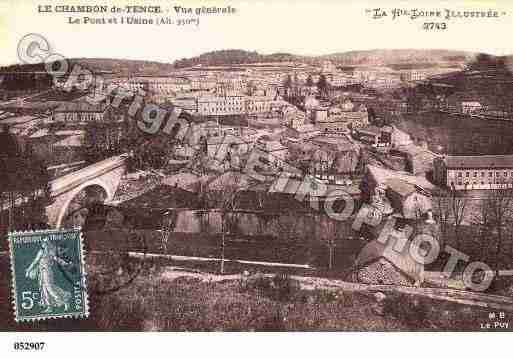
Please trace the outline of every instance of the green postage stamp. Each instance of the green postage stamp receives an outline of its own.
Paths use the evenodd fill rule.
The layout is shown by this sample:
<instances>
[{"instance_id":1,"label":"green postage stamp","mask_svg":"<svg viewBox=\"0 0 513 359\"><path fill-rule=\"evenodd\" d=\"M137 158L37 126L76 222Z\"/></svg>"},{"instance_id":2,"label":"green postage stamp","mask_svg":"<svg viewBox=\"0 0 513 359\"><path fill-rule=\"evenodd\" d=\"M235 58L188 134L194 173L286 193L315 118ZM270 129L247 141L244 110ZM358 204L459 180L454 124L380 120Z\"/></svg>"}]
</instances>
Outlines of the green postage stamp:
<instances>
[{"instance_id":1,"label":"green postage stamp","mask_svg":"<svg viewBox=\"0 0 513 359\"><path fill-rule=\"evenodd\" d=\"M13 290L12 294L16 321L35 320L52 318L73 317L85 317L89 315L84 266L84 255L81 229L51 230L32 231L22 232L12 232L8 235L10 250Z\"/></svg>"}]
</instances>

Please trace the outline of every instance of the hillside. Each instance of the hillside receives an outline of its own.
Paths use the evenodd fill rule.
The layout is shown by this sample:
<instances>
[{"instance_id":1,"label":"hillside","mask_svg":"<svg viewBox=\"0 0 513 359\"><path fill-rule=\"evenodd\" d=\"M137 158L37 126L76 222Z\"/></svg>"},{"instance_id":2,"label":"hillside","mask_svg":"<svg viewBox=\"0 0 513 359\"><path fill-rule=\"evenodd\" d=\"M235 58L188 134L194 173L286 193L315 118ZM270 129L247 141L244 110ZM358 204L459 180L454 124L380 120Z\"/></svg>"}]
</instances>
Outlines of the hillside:
<instances>
[{"instance_id":1,"label":"hillside","mask_svg":"<svg viewBox=\"0 0 513 359\"><path fill-rule=\"evenodd\" d=\"M448 66L460 65L473 60L478 53L448 50L432 50L428 49L424 50L414 49L377 49L375 50L351 51L319 56L302 56L286 53L276 53L264 55L254 51L234 50L224 50L209 52L196 57L178 60L174 63L176 67L181 68L199 65L206 66L212 66L269 62L300 62L312 64L319 64L327 60L331 61L342 66L388 66L400 68L408 68L408 65L417 65L428 67L441 64Z\"/></svg>"},{"instance_id":2,"label":"hillside","mask_svg":"<svg viewBox=\"0 0 513 359\"><path fill-rule=\"evenodd\" d=\"M173 64L152 61L117 59L105 58L72 58L68 60L73 64L78 63L94 71L101 72L121 74L149 74L147 75L155 74L168 73L174 69ZM31 72L29 71L42 72L46 71L43 63L37 64L18 64L6 66L0 68L0 73L13 72Z\"/></svg>"},{"instance_id":3,"label":"hillside","mask_svg":"<svg viewBox=\"0 0 513 359\"><path fill-rule=\"evenodd\" d=\"M153 61L134 60L101 58L76 58L70 60L73 62L79 63L90 69L98 71L110 72L122 75L135 74L157 75L159 74L168 73L174 70L174 66L172 64Z\"/></svg>"},{"instance_id":4,"label":"hillside","mask_svg":"<svg viewBox=\"0 0 513 359\"><path fill-rule=\"evenodd\" d=\"M456 66L471 62L475 59L478 53L460 51L442 50L394 49L383 49L345 52L319 56L303 56L286 53L261 54L255 51L249 51L238 49L223 50L208 52L195 57L179 59L172 63L167 63L152 61L100 58L74 58L69 60L75 63L80 63L93 70L121 75L135 74L156 75L168 74L174 70L196 66L217 66L243 64L294 62L313 64L320 64L327 60L331 61L340 66L388 66L397 70L413 68L437 66L445 66L449 67ZM0 68L0 74L7 72L44 71L43 63L34 65L13 65ZM511 63L511 56L502 57L506 63Z\"/></svg>"},{"instance_id":5,"label":"hillside","mask_svg":"<svg viewBox=\"0 0 513 359\"><path fill-rule=\"evenodd\" d=\"M256 51L248 51L236 49L231 49L229 50L223 50L208 52L192 58L185 58L175 61L174 65L178 68L185 68L199 65L206 66L216 66L225 65L244 64L275 62L309 62L314 58L309 58L286 53L277 53L265 55L257 53Z\"/></svg>"},{"instance_id":6,"label":"hillside","mask_svg":"<svg viewBox=\"0 0 513 359\"><path fill-rule=\"evenodd\" d=\"M321 58L335 62L344 65L365 65L370 66L398 64L433 63L464 63L472 60L476 55L476 53L460 51L437 49L374 49L376 50L351 51L326 55Z\"/></svg>"}]
</instances>

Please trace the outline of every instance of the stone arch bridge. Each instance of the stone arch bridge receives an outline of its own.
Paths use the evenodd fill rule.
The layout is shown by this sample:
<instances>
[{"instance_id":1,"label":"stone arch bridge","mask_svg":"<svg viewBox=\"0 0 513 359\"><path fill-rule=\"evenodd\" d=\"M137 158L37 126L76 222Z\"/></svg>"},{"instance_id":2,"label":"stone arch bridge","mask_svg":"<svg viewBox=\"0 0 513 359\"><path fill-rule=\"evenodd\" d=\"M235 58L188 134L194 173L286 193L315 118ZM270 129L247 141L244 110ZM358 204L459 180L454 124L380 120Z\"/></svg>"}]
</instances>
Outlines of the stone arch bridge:
<instances>
[{"instance_id":1,"label":"stone arch bridge","mask_svg":"<svg viewBox=\"0 0 513 359\"><path fill-rule=\"evenodd\" d=\"M82 192L92 187L101 188L104 193L104 202L111 202L122 178L126 171L126 165L128 154L111 157L55 179L50 184L50 195L52 203L46 207L46 213L49 225L54 228L58 228L62 225L71 202Z\"/></svg>"}]
</instances>

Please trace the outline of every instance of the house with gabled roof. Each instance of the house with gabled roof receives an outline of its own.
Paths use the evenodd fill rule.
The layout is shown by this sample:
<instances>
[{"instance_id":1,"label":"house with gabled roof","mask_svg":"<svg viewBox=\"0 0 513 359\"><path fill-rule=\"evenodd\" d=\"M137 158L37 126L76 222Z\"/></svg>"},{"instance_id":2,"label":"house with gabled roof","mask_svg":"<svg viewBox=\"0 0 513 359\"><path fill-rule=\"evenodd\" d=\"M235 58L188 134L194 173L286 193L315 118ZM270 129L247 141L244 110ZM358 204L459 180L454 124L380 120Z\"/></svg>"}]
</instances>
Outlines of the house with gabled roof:
<instances>
[{"instance_id":1,"label":"house with gabled roof","mask_svg":"<svg viewBox=\"0 0 513 359\"><path fill-rule=\"evenodd\" d=\"M409 250L411 241L406 240L406 237L393 240L391 236L385 244L377 240L373 240L363 247L356 260L353 269L350 273L349 278L355 282L369 284L415 286L423 282L424 274L424 266L412 257ZM404 240L404 245L401 251L395 249L398 240Z\"/></svg>"},{"instance_id":2,"label":"house with gabled roof","mask_svg":"<svg viewBox=\"0 0 513 359\"><path fill-rule=\"evenodd\" d=\"M414 184L412 184L398 178L391 178L386 181L386 195L390 202L396 213L401 214L404 218L411 219L419 219L432 208L431 200L424 194L418 191Z\"/></svg>"}]
</instances>

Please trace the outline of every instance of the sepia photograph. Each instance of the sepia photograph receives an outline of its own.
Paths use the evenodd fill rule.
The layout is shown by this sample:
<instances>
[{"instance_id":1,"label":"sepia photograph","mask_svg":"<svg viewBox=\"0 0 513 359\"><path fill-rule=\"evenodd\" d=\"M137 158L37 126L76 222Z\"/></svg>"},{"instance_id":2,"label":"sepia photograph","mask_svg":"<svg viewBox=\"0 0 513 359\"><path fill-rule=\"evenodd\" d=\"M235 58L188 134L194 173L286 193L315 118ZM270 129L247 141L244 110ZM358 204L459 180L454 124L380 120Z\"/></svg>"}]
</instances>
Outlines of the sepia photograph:
<instances>
[{"instance_id":1,"label":"sepia photograph","mask_svg":"<svg viewBox=\"0 0 513 359\"><path fill-rule=\"evenodd\" d=\"M48 2L3 0L0 11L0 331L19 333L76 332L309 332L312 339L327 332L423 332L510 332L513 318L513 44L513 1L321 1L160 1ZM44 340L11 340L7 345L15 351L46 351Z\"/></svg>"}]
</instances>

